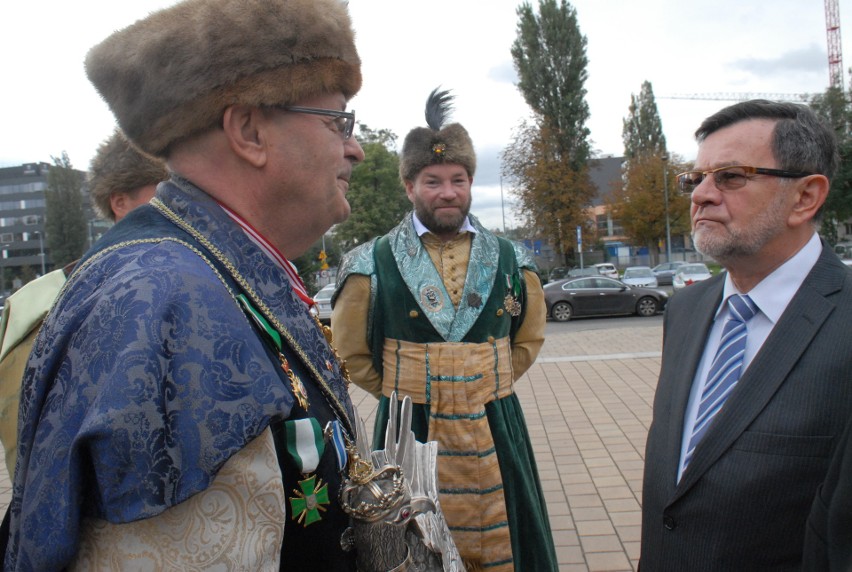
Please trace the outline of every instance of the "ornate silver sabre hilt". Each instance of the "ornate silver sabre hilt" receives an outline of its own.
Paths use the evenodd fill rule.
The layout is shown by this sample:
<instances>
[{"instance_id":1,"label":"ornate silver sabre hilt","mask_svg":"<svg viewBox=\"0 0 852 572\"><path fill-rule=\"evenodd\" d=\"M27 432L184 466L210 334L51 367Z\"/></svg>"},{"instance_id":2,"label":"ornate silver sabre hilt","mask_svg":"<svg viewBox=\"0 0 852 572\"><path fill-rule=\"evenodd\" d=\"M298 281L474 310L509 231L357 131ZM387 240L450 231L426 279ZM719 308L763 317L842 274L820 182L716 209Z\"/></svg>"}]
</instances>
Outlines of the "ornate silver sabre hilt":
<instances>
[{"instance_id":1,"label":"ornate silver sabre hilt","mask_svg":"<svg viewBox=\"0 0 852 572\"><path fill-rule=\"evenodd\" d=\"M389 416L384 449L371 451L362 419L358 418L356 444L350 444L347 471L340 494L340 504L353 520L343 539L344 548L355 549L359 572L415 571L432 572L464 572L464 567L440 507L437 484L437 442L417 443L411 430L412 404L410 397L404 397L397 416L397 396L394 391L390 399Z\"/></svg>"}]
</instances>

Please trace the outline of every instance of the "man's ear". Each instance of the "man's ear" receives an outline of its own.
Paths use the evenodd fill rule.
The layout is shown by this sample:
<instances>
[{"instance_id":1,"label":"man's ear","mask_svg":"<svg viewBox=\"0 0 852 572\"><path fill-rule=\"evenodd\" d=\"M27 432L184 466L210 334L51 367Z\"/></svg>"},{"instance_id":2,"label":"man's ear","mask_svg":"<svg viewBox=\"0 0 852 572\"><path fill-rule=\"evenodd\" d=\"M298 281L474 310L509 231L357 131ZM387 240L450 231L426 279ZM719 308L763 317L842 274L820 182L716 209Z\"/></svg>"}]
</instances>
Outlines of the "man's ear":
<instances>
[{"instance_id":1,"label":"man's ear","mask_svg":"<svg viewBox=\"0 0 852 572\"><path fill-rule=\"evenodd\" d=\"M128 211L128 198L126 193L120 191L111 193L109 197L110 207L113 214L114 220L118 221L126 215Z\"/></svg>"},{"instance_id":2,"label":"man's ear","mask_svg":"<svg viewBox=\"0 0 852 572\"><path fill-rule=\"evenodd\" d=\"M793 206L788 219L789 226L798 226L812 221L825 202L829 191L830 184L827 178L822 175L811 175L801 180L797 193L796 201Z\"/></svg>"},{"instance_id":3,"label":"man's ear","mask_svg":"<svg viewBox=\"0 0 852 572\"><path fill-rule=\"evenodd\" d=\"M409 180L404 180L404 184L407 196L410 202L414 203L414 196L415 198L414 189L414 182Z\"/></svg>"},{"instance_id":4,"label":"man's ear","mask_svg":"<svg viewBox=\"0 0 852 572\"><path fill-rule=\"evenodd\" d=\"M226 108L223 117L223 129L231 148L234 153L255 167L261 167L265 165L267 160L267 145L265 128L268 122L263 112L259 108L241 105L233 105Z\"/></svg>"}]
</instances>

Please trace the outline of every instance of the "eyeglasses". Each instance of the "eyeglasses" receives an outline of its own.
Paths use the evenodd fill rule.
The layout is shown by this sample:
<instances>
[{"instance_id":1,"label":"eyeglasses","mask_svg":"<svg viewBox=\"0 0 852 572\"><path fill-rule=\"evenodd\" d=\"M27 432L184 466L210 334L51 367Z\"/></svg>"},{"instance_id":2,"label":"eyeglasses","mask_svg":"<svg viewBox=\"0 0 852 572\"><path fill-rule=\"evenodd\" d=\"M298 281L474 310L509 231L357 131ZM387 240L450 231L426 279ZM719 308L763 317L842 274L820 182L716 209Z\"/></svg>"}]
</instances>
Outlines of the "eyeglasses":
<instances>
[{"instance_id":1,"label":"eyeglasses","mask_svg":"<svg viewBox=\"0 0 852 572\"><path fill-rule=\"evenodd\" d=\"M275 106L279 109L298 113L302 113L334 117L333 123L338 131L342 135L344 140L348 140L353 135L355 120L355 111L353 110L348 112L328 109L315 108L295 106Z\"/></svg>"},{"instance_id":2,"label":"eyeglasses","mask_svg":"<svg viewBox=\"0 0 852 572\"><path fill-rule=\"evenodd\" d=\"M785 178L800 178L812 175L813 173L802 172L738 165L721 167L705 171L689 171L677 175L678 189L683 193L688 195L694 192L695 188L702 183L708 175L713 175L714 182L717 189L724 192L742 188L756 175L766 175Z\"/></svg>"}]
</instances>

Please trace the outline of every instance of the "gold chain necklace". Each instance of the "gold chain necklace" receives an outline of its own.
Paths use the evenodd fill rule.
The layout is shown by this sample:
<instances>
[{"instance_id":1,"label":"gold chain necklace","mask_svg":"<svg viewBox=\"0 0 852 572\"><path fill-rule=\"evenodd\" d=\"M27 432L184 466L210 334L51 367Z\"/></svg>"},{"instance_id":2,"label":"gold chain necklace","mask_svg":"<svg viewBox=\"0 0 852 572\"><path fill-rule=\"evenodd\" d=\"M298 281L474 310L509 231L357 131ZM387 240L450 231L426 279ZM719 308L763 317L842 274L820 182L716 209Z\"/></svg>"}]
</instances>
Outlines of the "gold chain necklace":
<instances>
[{"instance_id":1,"label":"gold chain necklace","mask_svg":"<svg viewBox=\"0 0 852 572\"><path fill-rule=\"evenodd\" d=\"M151 199L150 204L156 208L168 219L191 235L210 252L213 257L222 264L246 294L275 328L287 341L289 346L301 359L319 385L324 396L347 422L351 431L353 427L348 412L328 385L316 366L301 346L286 327L277 318L241 274L217 247L192 226L181 218L157 197ZM330 328L321 324L318 317L311 313L336 360L347 391L351 381L345 364L332 344L332 334Z\"/></svg>"}]
</instances>

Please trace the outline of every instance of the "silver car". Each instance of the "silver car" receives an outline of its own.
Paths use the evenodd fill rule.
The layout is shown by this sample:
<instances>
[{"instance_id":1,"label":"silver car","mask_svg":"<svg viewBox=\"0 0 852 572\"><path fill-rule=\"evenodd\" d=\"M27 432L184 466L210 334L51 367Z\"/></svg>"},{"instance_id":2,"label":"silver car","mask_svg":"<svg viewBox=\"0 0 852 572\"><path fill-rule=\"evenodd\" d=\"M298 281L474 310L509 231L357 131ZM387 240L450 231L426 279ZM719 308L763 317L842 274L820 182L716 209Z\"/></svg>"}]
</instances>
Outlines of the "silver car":
<instances>
[{"instance_id":1,"label":"silver car","mask_svg":"<svg viewBox=\"0 0 852 572\"><path fill-rule=\"evenodd\" d=\"M675 292L676 292L696 282L705 280L711 278L711 272L705 264L701 263L691 263L680 266L677 270L674 276L672 285Z\"/></svg>"},{"instance_id":2,"label":"silver car","mask_svg":"<svg viewBox=\"0 0 852 572\"><path fill-rule=\"evenodd\" d=\"M683 261L672 261L670 262L662 263L656 266L652 269L658 281L658 285L672 285L673 277L678 267L679 267L687 263Z\"/></svg>"},{"instance_id":3,"label":"silver car","mask_svg":"<svg viewBox=\"0 0 852 572\"><path fill-rule=\"evenodd\" d=\"M330 283L319 290L313 298L315 305L315 309L321 322L325 324L330 323L331 315L332 314L331 299L333 293L335 289L335 283Z\"/></svg>"},{"instance_id":4,"label":"silver car","mask_svg":"<svg viewBox=\"0 0 852 572\"><path fill-rule=\"evenodd\" d=\"M633 266L625 269L621 279L622 282L631 286L642 287L647 287L654 288L658 287L658 280L651 268L647 266Z\"/></svg>"},{"instance_id":5,"label":"silver car","mask_svg":"<svg viewBox=\"0 0 852 572\"><path fill-rule=\"evenodd\" d=\"M597 270L599 274L605 276L616 279L618 278L618 271L614 264L608 263L599 263L593 265Z\"/></svg>"}]
</instances>

